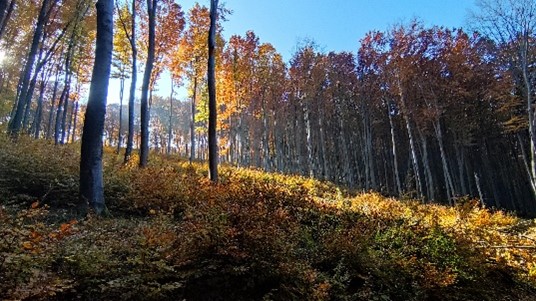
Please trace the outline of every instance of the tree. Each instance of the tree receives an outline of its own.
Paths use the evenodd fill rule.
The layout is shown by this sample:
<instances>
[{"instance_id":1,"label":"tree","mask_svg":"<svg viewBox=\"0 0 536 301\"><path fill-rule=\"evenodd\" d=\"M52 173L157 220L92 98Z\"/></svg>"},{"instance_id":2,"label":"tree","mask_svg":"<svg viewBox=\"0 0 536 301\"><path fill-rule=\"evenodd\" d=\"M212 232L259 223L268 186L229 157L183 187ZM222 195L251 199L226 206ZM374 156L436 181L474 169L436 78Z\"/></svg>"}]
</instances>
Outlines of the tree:
<instances>
[{"instance_id":1,"label":"tree","mask_svg":"<svg viewBox=\"0 0 536 301\"><path fill-rule=\"evenodd\" d=\"M473 20L477 28L499 43L502 47L510 52L509 61L510 69L521 76L513 76L517 86L521 88L526 106L526 112L528 119L528 128L530 151L530 170L528 174L534 196L536 197L536 110L533 93L534 77L531 73L531 67L536 59L534 51L535 51L534 35L536 34L536 2L533 0L478 0L477 5L481 10L473 15Z\"/></svg>"},{"instance_id":2,"label":"tree","mask_svg":"<svg viewBox=\"0 0 536 301\"><path fill-rule=\"evenodd\" d=\"M9 1L9 7L8 4L8 0L0 0L0 41L1 41L8 23L10 21L12 13L15 7L16 3L17 0L13 0Z\"/></svg>"},{"instance_id":3,"label":"tree","mask_svg":"<svg viewBox=\"0 0 536 301\"><path fill-rule=\"evenodd\" d=\"M155 20L155 46L153 68L149 88L149 105L152 106L152 97L156 84L162 73L171 63L171 54L176 51L177 47L181 44L176 41L180 41L185 24L184 14L180 5L176 4L174 0L159 0ZM148 17L144 14L142 17L141 28L146 39L149 31ZM147 53L147 48L143 46L142 56Z\"/></svg>"},{"instance_id":4,"label":"tree","mask_svg":"<svg viewBox=\"0 0 536 301\"><path fill-rule=\"evenodd\" d=\"M128 112L128 131L126 147L124 159L124 163L127 163L130 159L132 152L134 140L134 134L135 130L134 126L135 116L135 99L137 76L137 58L138 54L136 42L136 20L137 0L132 0L131 4L130 19L130 30L129 27L129 23L127 19L129 13L127 5L121 9L118 8L118 17L121 24L120 29L127 38L131 48L131 83L129 91Z\"/></svg>"},{"instance_id":5,"label":"tree","mask_svg":"<svg viewBox=\"0 0 536 301\"><path fill-rule=\"evenodd\" d=\"M16 107L15 114L9 125L9 131L12 136L17 136L20 130L21 130L26 102L25 102L27 95L33 68L37 55L38 49L43 33L44 27L50 15L52 6L56 4L54 0L43 0L41 6L36 24L32 41L24 69L21 74L20 87L20 91L15 102Z\"/></svg>"},{"instance_id":6,"label":"tree","mask_svg":"<svg viewBox=\"0 0 536 301\"><path fill-rule=\"evenodd\" d=\"M97 31L95 57L88 102L86 110L82 140L80 170L80 207L82 212L86 212L88 204L99 215L104 215L108 214L104 198L104 190L102 156L103 149L102 140L107 97L111 66L113 46L113 15L114 7L113 0L98 0L96 5L97 11Z\"/></svg>"},{"instance_id":7,"label":"tree","mask_svg":"<svg viewBox=\"0 0 536 301\"><path fill-rule=\"evenodd\" d=\"M198 96L198 91L204 77L204 71L207 65L207 37L209 30L210 13L207 8L196 3L193 8L189 11L187 20L188 27L181 39L179 47L177 51L172 58L174 67L173 71L175 78L186 77L190 84L192 97L191 98L190 135L190 161L195 159L196 142L195 135L196 116Z\"/></svg>"},{"instance_id":8,"label":"tree","mask_svg":"<svg viewBox=\"0 0 536 301\"><path fill-rule=\"evenodd\" d=\"M131 49L130 36L127 31L123 27L123 22L126 22L129 13L127 6L120 6L116 1L117 18L115 22L114 43L114 52L112 64L114 68L114 71L111 76L120 80L119 102L119 127L118 134L117 153L119 154L123 139L122 119L123 113L123 105L125 82L131 72ZM132 21L131 17L129 20Z\"/></svg>"},{"instance_id":9,"label":"tree","mask_svg":"<svg viewBox=\"0 0 536 301\"><path fill-rule=\"evenodd\" d=\"M218 182L218 151L216 131L217 123L216 89L215 66L216 29L217 25L218 5L218 0L211 0L210 15L210 27L208 37L208 76L209 110L209 130L208 134L209 138L209 172L211 181L215 183Z\"/></svg>"},{"instance_id":10,"label":"tree","mask_svg":"<svg viewBox=\"0 0 536 301\"><path fill-rule=\"evenodd\" d=\"M150 81L152 73L155 56L155 23L157 6L158 0L147 0L147 10L149 22L148 31L149 31L148 40L148 51L142 87L141 106L141 135L140 158L139 167L146 167L148 162L149 148L149 120L150 118L148 102L149 95Z\"/></svg>"}]
</instances>

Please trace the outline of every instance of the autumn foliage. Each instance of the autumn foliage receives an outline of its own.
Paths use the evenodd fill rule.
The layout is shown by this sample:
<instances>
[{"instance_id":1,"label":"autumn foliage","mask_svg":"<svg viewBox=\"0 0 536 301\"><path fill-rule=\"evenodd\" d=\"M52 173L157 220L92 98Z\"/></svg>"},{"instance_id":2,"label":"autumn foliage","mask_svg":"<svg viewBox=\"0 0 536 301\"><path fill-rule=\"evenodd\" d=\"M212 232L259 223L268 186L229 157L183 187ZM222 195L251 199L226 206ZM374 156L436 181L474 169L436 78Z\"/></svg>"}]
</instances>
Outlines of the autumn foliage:
<instances>
[{"instance_id":1,"label":"autumn foliage","mask_svg":"<svg viewBox=\"0 0 536 301\"><path fill-rule=\"evenodd\" d=\"M491 212L472 200L462 201L456 206L423 205L417 202L388 199L376 194L352 194L334 185L300 177L272 174L250 169L222 168L220 185L209 184L206 165L191 164L174 157L153 157L149 168L139 171L134 166L121 166L122 158L108 149L105 154L106 194L113 219L78 219L71 204L76 202L78 153L74 147L55 148L48 143L21 139L16 145L3 136L0 145L0 181L2 185L0 219L0 296L5 299L60 300L73 299L132 300L371 300L506 300L507 296L528 301L536 286L535 228L532 221L519 219L502 212ZM27 152L32 154L32 164L28 165Z\"/></svg>"}]
</instances>

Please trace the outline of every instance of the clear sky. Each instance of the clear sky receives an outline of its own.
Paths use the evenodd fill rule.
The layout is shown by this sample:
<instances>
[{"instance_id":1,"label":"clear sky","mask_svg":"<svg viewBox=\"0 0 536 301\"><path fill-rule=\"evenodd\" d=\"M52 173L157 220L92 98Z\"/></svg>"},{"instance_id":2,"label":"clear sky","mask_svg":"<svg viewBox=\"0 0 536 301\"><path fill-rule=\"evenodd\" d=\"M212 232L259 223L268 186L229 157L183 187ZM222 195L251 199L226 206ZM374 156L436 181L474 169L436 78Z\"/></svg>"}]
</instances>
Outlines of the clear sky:
<instances>
[{"instance_id":1,"label":"clear sky","mask_svg":"<svg viewBox=\"0 0 536 301\"><path fill-rule=\"evenodd\" d=\"M450 28L466 27L466 18L470 9L474 8L474 0L263 0L219 0L234 12L224 24L224 36L227 38L234 34L242 35L248 30L253 30L262 42L268 42L274 45L288 62L298 43L305 38L314 40L323 51L347 51L356 52L359 46L359 41L370 30L387 30L394 24L410 21L413 17L421 20L427 25L438 25ZM209 6L209 0L177 0L186 13L196 2ZM169 80L164 76L163 81L159 86L158 94L167 96L169 92ZM110 102L117 102L118 84L113 81L110 88Z\"/></svg>"}]
</instances>

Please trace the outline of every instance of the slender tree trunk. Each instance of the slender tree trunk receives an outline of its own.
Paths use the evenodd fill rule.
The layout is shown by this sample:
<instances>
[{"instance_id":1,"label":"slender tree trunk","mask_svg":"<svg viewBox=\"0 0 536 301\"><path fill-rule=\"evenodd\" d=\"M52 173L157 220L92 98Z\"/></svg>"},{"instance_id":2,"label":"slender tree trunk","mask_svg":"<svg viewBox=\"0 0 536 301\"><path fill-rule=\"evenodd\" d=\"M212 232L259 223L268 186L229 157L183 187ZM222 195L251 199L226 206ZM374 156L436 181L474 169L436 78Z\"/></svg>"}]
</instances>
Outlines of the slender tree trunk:
<instances>
[{"instance_id":1,"label":"slender tree trunk","mask_svg":"<svg viewBox=\"0 0 536 301\"><path fill-rule=\"evenodd\" d=\"M17 107L14 116L9 125L9 131L12 136L17 136L20 130L21 129L25 106L25 102L32 73L39 45L43 32L47 17L47 13L51 0L43 0L40 10L33 37L23 73L21 74L22 82L21 80L20 92L15 102Z\"/></svg>"},{"instance_id":2,"label":"slender tree trunk","mask_svg":"<svg viewBox=\"0 0 536 301\"><path fill-rule=\"evenodd\" d=\"M525 90L524 93L526 98L527 110L529 125L530 152L531 166L531 186L536 187L536 128L535 121L536 123L534 105L532 97L532 86L529 73L528 61L529 47L529 38L526 34L525 36L521 37L521 43L519 53L520 62L521 66L521 71ZM533 190L535 198L536 196L536 190Z\"/></svg>"},{"instance_id":3,"label":"slender tree trunk","mask_svg":"<svg viewBox=\"0 0 536 301\"><path fill-rule=\"evenodd\" d=\"M464 150L463 146L460 141L458 144L457 142L455 147L456 153L456 158L458 169L458 174L460 181L461 191L463 195L467 195L468 193L465 174L464 171L465 160L464 155Z\"/></svg>"},{"instance_id":4,"label":"slender tree trunk","mask_svg":"<svg viewBox=\"0 0 536 301\"><path fill-rule=\"evenodd\" d=\"M527 177L529 181L531 188L532 194L536 195L536 184L533 180L531 169L526 153L523 142L519 133L517 134L516 134L519 144L519 148L521 149L523 162L524 162L524 166L527 173Z\"/></svg>"},{"instance_id":5,"label":"slender tree trunk","mask_svg":"<svg viewBox=\"0 0 536 301\"><path fill-rule=\"evenodd\" d=\"M171 148L173 133L173 110L174 110L173 106L173 102L174 86L173 78L172 76L171 83L170 102L169 122L168 134L167 151L168 156L171 152Z\"/></svg>"},{"instance_id":6,"label":"slender tree trunk","mask_svg":"<svg viewBox=\"0 0 536 301\"><path fill-rule=\"evenodd\" d=\"M150 115L148 103L149 101L149 86L153 68L155 53L155 23L157 0L147 0L147 9L149 21L148 51L142 87L141 104L141 110L140 114L141 120L141 135L140 158L139 167L147 167L149 151L149 125Z\"/></svg>"},{"instance_id":7,"label":"slender tree trunk","mask_svg":"<svg viewBox=\"0 0 536 301\"><path fill-rule=\"evenodd\" d=\"M50 139L52 134L52 125L54 114L55 101L56 99L59 82L59 75L60 67L58 67L55 76L55 80L52 97L51 98L51 103L49 111L49 116L47 126L46 139Z\"/></svg>"},{"instance_id":8,"label":"slender tree trunk","mask_svg":"<svg viewBox=\"0 0 536 301\"><path fill-rule=\"evenodd\" d=\"M33 132L35 140L36 138L38 140L41 129L42 116L43 98L45 89L47 85L47 81L45 80L45 76L42 76L39 93L38 104L32 128L33 128Z\"/></svg>"},{"instance_id":9,"label":"slender tree trunk","mask_svg":"<svg viewBox=\"0 0 536 301\"><path fill-rule=\"evenodd\" d=\"M411 125L411 121L409 117L409 113L406 104L405 96L402 89L401 83L399 81L398 86L399 86L401 103L404 110L404 118L406 125L407 132L410 144L410 147L412 163L413 171L415 179L417 192L417 197L422 199L423 195L423 189L421 180L420 175L420 170L417 155L417 151L415 145L415 141Z\"/></svg>"},{"instance_id":10,"label":"slender tree trunk","mask_svg":"<svg viewBox=\"0 0 536 301\"><path fill-rule=\"evenodd\" d=\"M400 196L402 195L402 187L400 177L398 162L397 144L396 140L395 131L392 113L391 110L391 102L387 101L388 114L390 127L391 141L391 149L393 160L393 173L395 180L397 191L397 195Z\"/></svg>"},{"instance_id":11,"label":"slender tree trunk","mask_svg":"<svg viewBox=\"0 0 536 301\"><path fill-rule=\"evenodd\" d=\"M271 171L270 148L269 143L269 136L268 121L266 103L264 96L262 98L262 143L263 163L262 163L264 170L269 171Z\"/></svg>"},{"instance_id":12,"label":"slender tree trunk","mask_svg":"<svg viewBox=\"0 0 536 301\"><path fill-rule=\"evenodd\" d=\"M432 173L430 166L429 158L428 145L427 140L422 131L419 131L419 135L421 139L422 143L422 159L425 179L427 190L427 198L430 202L431 201L435 199L435 194L434 183Z\"/></svg>"},{"instance_id":13,"label":"slender tree trunk","mask_svg":"<svg viewBox=\"0 0 536 301\"><path fill-rule=\"evenodd\" d=\"M4 20L6 15L7 15L7 10L9 2L8 0L0 0L0 25L2 24Z\"/></svg>"},{"instance_id":14,"label":"slender tree trunk","mask_svg":"<svg viewBox=\"0 0 536 301\"><path fill-rule=\"evenodd\" d=\"M79 103L78 100L75 104L74 109L74 118L72 132L72 142L75 142L76 140L76 133L77 123L79 107Z\"/></svg>"},{"instance_id":15,"label":"slender tree trunk","mask_svg":"<svg viewBox=\"0 0 536 301\"><path fill-rule=\"evenodd\" d=\"M190 163L192 163L196 156L195 155L196 148L195 141L195 123L197 90L197 76L198 75L194 76L193 88L193 92L191 104L190 135Z\"/></svg>"},{"instance_id":16,"label":"slender tree trunk","mask_svg":"<svg viewBox=\"0 0 536 301\"><path fill-rule=\"evenodd\" d=\"M98 0L97 5L97 38L94 63L89 96L86 112L82 138L80 172L80 207L84 213L89 203L93 210L99 215L108 215L104 198L104 191L102 157L103 148L102 141L106 108L106 104L111 67L113 44L113 13L114 9L113 0Z\"/></svg>"},{"instance_id":17,"label":"slender tree trunk","mask_svg":"<svg viewBox=\"0 0 536 301\"><path fill-rule=\"evenodd\" d=\"M319 143L319 147L320 153L319 157L321 161L320 163L321 169L322 170L321 175L322 179L326 180L330 178L330 172L326 150L325 127L323 115L325 114L325 112L321 112L320 108L318 111L318 123Z\"/></svg>"},{"instance_id":18,"label":"slender tree trunk","mask_svg":"<svg viewBox=\"0 0 536 301\"><path fill-rule=\"evenodd\" d=\"M58 107L56 112L55 131L54 130L55 143L56 145L61 143L61 131L62 119L61 117L65 114L62 114L63 110L65 110L65 104L68 100L70 76L70 72L66 71L63 90L59 100Z\"/></svg>"},{"instance_id":19,"label":"slender tree trunk","mask_svg":"<svg viewBox=\"0 0 536 301\"><path fill-rule=\"evenodd\" d=\"M11 1L7 10L3 15L0 22L0 41L1 41L5 32L5 30L11 18L12 13L16 4L16 0L11 0ZM3 2L7 3L7 0L0 0Z\"/></svg>"},{"instance_id":20,"label":"slender tree trunk","mask_svg":"<svg viewBox=\"0 0 536 301\"><path fill-rule=\"evenodd\" d=\"M118 141L116 153L119 154L122 143L122 125L123 107L124 89L125 83L125 79L124 74L121 75L120 84L120 98L119 117L119 124L118 137Z\"/></svg>"},{"instance_id":21,"label":"slender tree trunk","mask_svg":"<svg viewBox=\"0 0 536 301\"><path fill-rule=\"evenodd\" d=\"M302 106L304 122L305 124L306 138L307 156L306 163L307 161L306 172L312 179L315 175L313 165L313 154L312 139L312 135L310 117L310 111L308 101L300 97L300 102Z\"/></svg>"},{"instance_id":22,"label":"slender tree trunk","mask_svg":"<svg viewBox=\"0 0 536 301\"><path fill-rule=\"evenodd\" d=\"M441 160L442 164L445 181L445 185L448 199L450 205L453 205L453 199L455 195L452 178L450 172L446 152L444 148L443 141L442 130L439 121L435 121L434 124L434 128L440 149Z\"/></svg>"},{"instance_id":23,"label":"slender tree trunk","mask_svg":"<svg viewBox=\"0 0 536 301\"><path fill-rule=\"evenodd\" d=\"M65 145L66 141L65 140L67 136L66 129L67 116L69 107L70 93L70 87L71 79L70 77L69 82L67 88L67 92L63 105L64 105L62 113L61 130L61 139L60 143Z\"/></svg>"},{"instance_id":24,"label":"slender tree trunk","mask_svg":"<svg viewBox=\"0 0 536 301\"><path fill-rule=\"evenodd\" d=\"M25 99L23 99L24 103L24 113L22 125L22 129L30 129L28 128L30 117L31 106L34 90L37 84L37 80L42 68L43 64L41 60L43 52L43 48L42 45L39 49L39 52L37 61L36 66L29 85L27 94Z\"/></svg>"},{"instance_id":25,"label":"slender tree trunk","mask_svg":"<svg viewBox=\"0 0 536 301\"><path fill-rule=\"evenodd\" d=\"M132 54L131 61L132 59L132 67L131 65L132 72L130 89L129 93L128 112L128 132L126 148L125 152L124 163L129 162L132 153L134 140L134 135L135 131L134 127L135 113L135 97L137 77L137 57L136 34L136 0L132 0L131 33L130 38L130 42Z\"/></svg>"},{"instance_id":26,"label":"slender tree trunk","mask_svg":"<svg viewBox=\"0 0 536 301\"><path fill-rule=\"evenodd\" d=\"M369 111L365 104L362 106L363 110L362 118L364 145L364 163L365 167L366 187L367 190L371 189L376 190L377 186L376 180L374 158L373 153L374 155L373 143L372 128L370 120Z\"/></svg>"},{"instance_id":27,"label":"slender tree trunk","mask_svg":"<svg viewBox=\"0 0 536 301\"><path fill-rule=\"evenodd\" d=\"M218 14L218 0L211 0L210 15L210 27L208 37L208 76L209 110L208 143L209 143L209 175L212 182L217 183L218 181L218 150L216 130L217 124L217 114L216 91L215 64L216 31Z\"/></svg>"},{"instance_id":28,"label":"slender tree trunk","mask_svg":"<svg viewBox=\"0 0 536 301\"><path fill-rule=\"evenodd\" d=\"M69 116L69 121L67 130L66 134L65 143L69 143L69 138L71 135L71 131L73 132L71 142L74 142L74 136L75 138L74 132L76 125L75 125L73 129L73 124L76 120L76 116L78 109L77 110L78 105L78 101L73 100L73 104L72 106L71 113ZM76 94L80 95L81 86L79 82L77 85Z\"/></svg>"}]
</instances>

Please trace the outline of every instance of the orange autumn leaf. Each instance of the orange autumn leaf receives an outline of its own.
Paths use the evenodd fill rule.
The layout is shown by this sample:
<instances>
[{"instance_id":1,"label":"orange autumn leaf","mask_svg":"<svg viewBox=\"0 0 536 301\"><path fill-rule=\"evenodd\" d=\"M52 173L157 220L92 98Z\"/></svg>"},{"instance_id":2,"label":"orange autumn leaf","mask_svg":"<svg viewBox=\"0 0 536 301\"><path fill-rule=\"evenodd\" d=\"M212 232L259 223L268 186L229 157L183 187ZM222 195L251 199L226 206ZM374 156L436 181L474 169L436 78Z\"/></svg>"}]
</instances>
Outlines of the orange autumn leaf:
<instances>
[{"instance_id":1,"label":"orange autumn leaf","mask_svg":"<svg viewBox=\"0 0 536 301\"><path fill-rule=\"evenodd\" d=\"M25 241L24 243L23 241L22 247L26 250L32 250L34 248L31 242L27 241Z\"/></svg>"}]
</instances>

